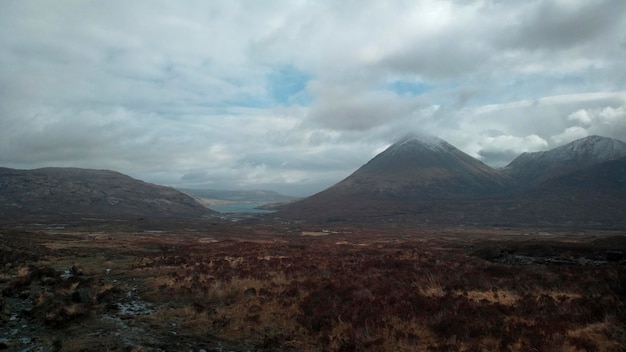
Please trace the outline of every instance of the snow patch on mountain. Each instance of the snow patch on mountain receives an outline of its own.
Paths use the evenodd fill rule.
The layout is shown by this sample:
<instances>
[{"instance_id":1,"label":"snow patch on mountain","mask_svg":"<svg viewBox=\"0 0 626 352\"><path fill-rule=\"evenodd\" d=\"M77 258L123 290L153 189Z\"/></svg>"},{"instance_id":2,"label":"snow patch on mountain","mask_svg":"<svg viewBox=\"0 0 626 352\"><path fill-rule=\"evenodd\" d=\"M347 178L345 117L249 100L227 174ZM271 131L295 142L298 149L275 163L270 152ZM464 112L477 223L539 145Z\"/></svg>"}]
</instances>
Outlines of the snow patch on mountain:
<instances>
[{"instance_id":1,"label":"snow patch on mountain","mask_svg":"<svg viewBox=\"0 0 626 352\"><path fill-rule=\"evenodd\" d=\"M393 156L395 153L423 149L429 150L435 152L445 151L449 151L451 146L445 141L437 137L430 135L413 135L404 138L387 149Z\"/></svg>"},{"instance_id":2,"label":"snow patch on mountain","mask_svg":"<svg viewBox=\"0 0 626 352\"><path fill-rule=\"evenodd\" d=\"M569 158L590 157L595 158L598 160L611 160L626 156L626 143L622 142L618 140L594 135L584 138L576 140L561 147L554 149L555 157L562 158Z\"/></svg>"},{"instance_id":3,"label":"snow patch on mountain","mask_svg":"<svg viewBox=\"0 0 626 352\"><path fill-rule=\"evenodd\" d=\"M522 163L526 163L530 161L552 162L575 161L590 161L599 162L617 159L626 156L626 143L618 140L594 135L576 140L560 147L547 151L528 153L524 153L510 163L506 168L513 168Z\"/></svg>"}]
</instances>

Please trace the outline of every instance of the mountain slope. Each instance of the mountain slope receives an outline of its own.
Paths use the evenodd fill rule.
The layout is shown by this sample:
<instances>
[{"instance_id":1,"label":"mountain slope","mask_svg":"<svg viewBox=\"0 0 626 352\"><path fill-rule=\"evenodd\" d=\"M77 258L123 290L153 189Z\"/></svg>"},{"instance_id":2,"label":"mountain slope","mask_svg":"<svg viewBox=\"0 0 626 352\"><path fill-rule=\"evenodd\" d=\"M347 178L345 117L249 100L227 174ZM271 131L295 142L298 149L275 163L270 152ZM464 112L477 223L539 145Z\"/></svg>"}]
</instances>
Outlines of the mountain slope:
<instances>
[{"instance_id":1,"label":"mountain slope","mask_svg":"<svg viewBox=\"0 0 626 352\"><path fill-rule=\"evenodd\" d=\"M469 224L519 226L563 226L605 228L626 228L626 157L616 158L622 151L622 142L594 135L546 152L529 153L517 159L504 171L497 171L472 158L444 141L436 138L414 138L401 141L393 145L339 183L311 197L285 206L274 215L285 218L313 221L383 222L452 225Z\"/></svg>"},{"instance_id":2,"label":"mountain slope","mask_svg":"<svg viewBox=\"0 0 626 352\"><path fill-rule=\"evenodd\" d=\"M391 146L364 165L347 178L326 190L306 199L287 205L278 212L279 216L347 218L414 212L422 208L431 206L435 202L477 198L505 192L510 180L497 171L464 153L443 140L433 137L412 137L406 138Z\"/></svg>"},{"instance_id":3,"label":"mountain slope","mask_svg":"<svg viewBox=\"0 0 626 352\"><path fill-rule=\"evenodd\" d=\"M537 224L554 224L570 226L578 226L612 228L626 228L626 157L618 159L606 161L583 169L547 180L527 191L517 194L512 198L512 202L502 216L510 222Z\"/></svg>"},{"instance_id":4,"label":"mountain slope","mask_svg":"<svg viewBox=\"0 0 626 352\"><path fill-rule=\"evenodd\" d=\"M172 218L176 217L193 218L212 213L207 209L198 203L191 197L172 188L146 183L114 171L71 168L46 168L31 170L20 170L0 168L0 212L5 219L24 219L45 218L56 219L79 218L128 219L145 218Z\"/></svg>"},{"instance_id":5,"label":"mountain slope","mask_svg":"<svg viewBox=\"0 0 626 352\"><path fill-rule=\"evenodd\" d=\"M361 192L374 189L381 196L386 199L401 199L405 200L462 198L470 196L481 196L500 190L507 180L495 170L459 150L445 141L435 137L412 137L403 139L375 157L345 180L339 183L337 188L352 188Z\"/></svg>"},{"instance_id":6,"label":"mountain slope","mask_svg":"<svg viewBox=\"0 0 626 352\"><path fill-rule=\"evenodd\" d=\"M576 140L560 147L545 151L522 154L505 167L504 172L514 178L525 188L536 186L549 179L587 168L587 167L626 156L626 143L618 140L594 135Z\"/></svg>"}]
</instances>

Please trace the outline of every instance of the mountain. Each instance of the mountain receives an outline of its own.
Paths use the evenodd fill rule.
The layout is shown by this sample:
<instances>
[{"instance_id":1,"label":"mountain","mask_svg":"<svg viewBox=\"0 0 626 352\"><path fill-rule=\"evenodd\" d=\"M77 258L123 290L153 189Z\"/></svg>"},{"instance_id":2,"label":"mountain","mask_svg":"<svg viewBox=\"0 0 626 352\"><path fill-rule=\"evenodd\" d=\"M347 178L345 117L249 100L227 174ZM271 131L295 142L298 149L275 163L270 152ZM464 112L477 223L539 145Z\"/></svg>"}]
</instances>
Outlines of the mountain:
<instances>
[{"instance_id":1,"label":"mountain","mask_svg":"<svg viewBox=\"0 0 626 352\"><path fill-rule=\"evenodd\" d=\"M510 205L503 213L503 217L516 223L537 224L556 224L570 226L581 226L626 229L626 156L618 159L606 161L563 175L551 178L528 190L513 195Z\"/></svg>"},{"instance_id":2,"label":"mountain","mask_svg":"<svg viewBox=\"0 0 626 352\"><path fill-rule=\"evenodd\" d=\"M529 153L523 153L504 168L505 173L517 180L519 184L526 188L536 186L549 179L587 168L606 161L613 160L626 156L626 143L618 140L594 135L577 140L551 150Z\"/></svg>"},{"instance_id":3,"label":"mountain","mask_svg":"<svg viewBox=\"0 0 626 352\"><path fill-rule=\"evenodd\" d=\"M420 208L429 207L435 202L479 198L506 192L511 179L459 150L445 141L432 136L406 137L394 144L368 162L347 178L326 190L306 199L285 206L277 215L322 216L333 218L349 218L354 215L381 216L379 215L419 211Z\"/></svg>"},{"instance_id":4,"label":"mountain","mask_svg":"<svg viewBox=\"0 0 626 352\"><path fill-rule=\"evenodd\" d=\"M287 196L274 191L264 190L225 190L203 189L187 189L179 188L179 190L194 197L207 204L240 203L271 203L286 202L294 199L294 197Z\"/></svg>"},{"instance_id":5,"label":"mountain","mask_svg":"<svg viewBox=\"0 0 626 352\"><path fill-rule=\"evenodd\" d=\"M429 136L408 137L391 146L386 150L378 155L346 179L338 184L337 188L352 188L360 191L376 189L373 196L403 200L464 198L470 196L484 196L501 190L508 180L493 169L468 155L441 139Z\"/></svg>"},{"instance_id":6,"label":"mountain","mask_svg":"<svg viewBox=\"0 0 626 352\"><path fill-rule=\"evenodd\" d=\"M391 146L339 183L311 197L282 207L274 216L312 221L381 222L452 225L561 226L608 228L626 228L626 154L623 142L603 137L593 136L581 139L549 151L523 154L503 170L495 170L462 152L443 140L432 137L407 138Z\"/></svg>"},{"instance_id":7,"label":"mountain","mask_svg":"<svg viewBox=\"0 0 626 352\"><path fill-rule=\"evenodd\" d=\"M0 167L0 217L5 221L42 221L48 219L52 221L63 221L67 219L96 218L110 220L148 218L153 219L176 218L197 218L212 212L187 195L172 188L143 182L114 171L71 168L46 168L30 170L19 170Z\"/></svg>"}]
</instances>

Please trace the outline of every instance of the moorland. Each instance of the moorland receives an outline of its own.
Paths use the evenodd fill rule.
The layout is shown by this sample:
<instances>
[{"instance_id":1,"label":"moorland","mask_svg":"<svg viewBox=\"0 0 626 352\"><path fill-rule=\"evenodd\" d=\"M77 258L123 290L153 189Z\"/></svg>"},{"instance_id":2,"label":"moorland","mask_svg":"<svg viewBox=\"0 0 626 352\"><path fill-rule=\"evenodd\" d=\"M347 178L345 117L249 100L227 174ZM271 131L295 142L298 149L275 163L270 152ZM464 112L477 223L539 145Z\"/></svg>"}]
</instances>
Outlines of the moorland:
<instances>
[{"instance_id":1,"label":"moorland","mask_svg":"<svg viewBox=\"0 0 626 352\"><path fill-rule=\"evenodd\" d=\"M222 193L193 190L182 191L141 181L113 171L63 168L24 170L0 168L0 349L15 351L506 351L623 351L626 344L626 181L626 142L592 135L548 151L522 154L502 170L495 170L438 138L409 138L396 143L337 184L313 196L275 206L275 213L219 214L200 203L208 201L241 201L241 191ZM254 197L277 197L276 193L258 192Z\"/></svg>"},{"instance_id":2,"label":"moorland","mask_svg":"<svg viewBox=\"0 0 626 352\"><path fill-rule=\"evenodd\" d=\"M323 228L298 224L215 222L196 227L147 231L127 228L22 229L8 228L0 230L1 349L27 351L622 351L626 343L626 238L620 232L536 228L402 227L343 226Z\"/></svg>"}]
</instances>

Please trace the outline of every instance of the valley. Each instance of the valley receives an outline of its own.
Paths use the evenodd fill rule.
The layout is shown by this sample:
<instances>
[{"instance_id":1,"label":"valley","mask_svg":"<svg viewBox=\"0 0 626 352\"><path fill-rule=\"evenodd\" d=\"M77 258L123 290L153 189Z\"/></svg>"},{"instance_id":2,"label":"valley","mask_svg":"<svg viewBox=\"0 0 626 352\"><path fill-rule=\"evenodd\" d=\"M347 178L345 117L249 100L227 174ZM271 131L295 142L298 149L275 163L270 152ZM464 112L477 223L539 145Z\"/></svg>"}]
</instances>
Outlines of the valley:
<instances>
[{"instance_id":1,"label":"valley","mask_svg":"<svg viewBox=\"0 0 626 352\"><path fill-rule=\"evenodd\" d=\"M175 189L141 181L113 171L66 168L23 170L0 168L0 350L17 351L464 351L622 351L626 343L626 143L592 135L549 151L522 154L504 169L493 169L436 137L407 138L389 147L342 181L308 198L296 199L270 191L230 191ZM267 212L242 212L242 206L276 201ZM229 211L210 208L215 205L236 207Z\"/></svg>"},{"instance_id":2,"label":"valley","mask_svg":"<svg viewBox=\"0 0 626 352\"><path fill-rule=\"evenodd\" d=\"M0 0L0 352L626 352L626 0L583 0L257 1L140 0L136 1Z\"/></svg>"}]
</instances>

